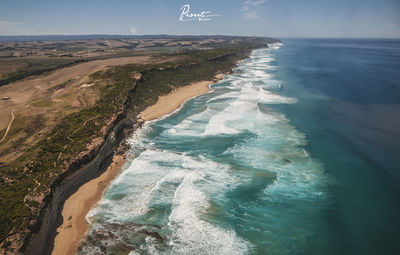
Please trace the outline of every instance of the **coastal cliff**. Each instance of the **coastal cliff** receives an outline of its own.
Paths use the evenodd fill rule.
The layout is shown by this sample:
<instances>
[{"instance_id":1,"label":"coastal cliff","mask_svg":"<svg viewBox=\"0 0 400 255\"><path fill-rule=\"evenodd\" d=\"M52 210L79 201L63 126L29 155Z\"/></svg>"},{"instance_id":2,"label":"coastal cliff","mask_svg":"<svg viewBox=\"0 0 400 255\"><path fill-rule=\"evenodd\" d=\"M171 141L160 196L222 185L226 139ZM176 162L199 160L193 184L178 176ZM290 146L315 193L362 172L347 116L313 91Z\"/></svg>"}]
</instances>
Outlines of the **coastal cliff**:
<instances>
[{"instance_id":1,"label":"coastal cliff","mask_svg":"<svg viewBox=\"0 0 400 255\"><path fill-rule=\"evenodd\" d=\"M80 186L92 179L97 177L106 170L111 161L114 154L119 145L128 132L131 131L135 123L128 116L113 124L114 126L102 145L100 149L91 151L86 155L84 159L76 161L66 176L60 176L60 183L54 183L51 192L46 200L46 204L38 221L36 226L38 232L27 237L25 247L22 248L25 254L51 254L53 247L53 243L57 228L62 222L62 217L61 212L66 199L79 189ZM77 168L74 172L73 168ZM34 228L32 232L36 230Z\"/></svg>"},{"instance_id":2,"label":"coastal cliff","mask_svg":"<svg viewBox=\"0 0 400 255\"><path fill-rule=\"evenodd\" d=\"M97 139L89 146L89 150L82 153L73 160L67 171L60 175L59 177L50 187L51 191L44 200L44 205L36 223L27 236L20 250L27 254L37 255L44 254L51 254L53 249L54 239L57 233L57 226L61 225L63 220L61 213L64 205L65 200L78 190L83 184L101 175L107 168L110 164L115 153L124 139L137 128L142 124L129 116L129 110L131 106L131 99L129 93L123 105L123 110L116 115L104 128L105 134L103 138ZM135 80L132 91L136 84Z\"/></svg>"},{"instance_id":3,"label":"coastal cliff","mask_svg":"<svg viewBox=\"0 0 400 255\"><path fill-rule=\"evenodd\" d=\"M41 190L36 197L24 195L29 198L42 197L39 207L30 210L34 213L28 218L24 217L21 226L12 230L12 234L2 239L2 254L51 254L58 226L62 224L63 219L61 214L65 200L78 190L85 183L101 175L108 167L123 140L141 124L136 117L139 113L156 102L158 97L169 93L174 89L197 81L212 80L217 73L225 73L232 70L238 60L245 59L256 45L239 48L219 49L188 53L177 62L152 65L125 65L94 74L91 79L109 82L115 85L106 85L103 96L94 108L77 113L73 117L67 116L66 120L61 125L56 127L47 140L35 147L40 153L35 152L31 154L36 156L36 161L31 160L31 155L22 167L32 174L44 172L49 176L55 176L46 189ZM76 149L64 150L72 141L77 144ZM73 124L79 124L81 128L66 129ZM260 44L256 47L266 47L266 44ZM44 155L41 157L35 155ZM51 169L60 169L55 171Z\"/></svg>"}]
</instances>

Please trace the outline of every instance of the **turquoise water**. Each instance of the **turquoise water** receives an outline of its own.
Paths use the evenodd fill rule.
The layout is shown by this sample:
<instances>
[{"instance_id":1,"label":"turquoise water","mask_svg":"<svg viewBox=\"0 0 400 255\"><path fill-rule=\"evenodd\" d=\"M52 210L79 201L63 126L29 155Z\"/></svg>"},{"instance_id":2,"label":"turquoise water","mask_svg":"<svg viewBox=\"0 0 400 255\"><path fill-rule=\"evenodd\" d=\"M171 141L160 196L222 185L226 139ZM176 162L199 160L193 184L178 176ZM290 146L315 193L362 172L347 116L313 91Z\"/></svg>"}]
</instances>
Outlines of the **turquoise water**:
<instances>
[{"instance_id":1,"label":"turquoise water","mask_svg":"<svg viewBox=\"0 0 400 255\"><path fill-rule=\"evenodd\" d=\"M313 43L286 41L283 45L275 45L268 49L256 50L222 81L213 85L210 93L191 99L178 111L165 118L147 124L131 138L131 158L99 203L86 217L92 223L88 240L82 245L80 253L85 254L322 254L375 254L381 248L386 247L387 255L393 251L393 234L387 220L391 221L394 227L399 223L394 214L384 214L397 208L398 201L392 189L372 174L371 163L360 160L360 154L337 138L345 136L341 119L325 109L327 101L331 102L332 95L307 85L302 79L310 73L321 74L318 68L325 68L318 61L318 55L311 56L308 65L301 63L307 50L315 52ZM388 228L386 243L379 240L373 232ZM339 112L343 105L336 104L335 110Z\"/></svg>"}]
</instances>

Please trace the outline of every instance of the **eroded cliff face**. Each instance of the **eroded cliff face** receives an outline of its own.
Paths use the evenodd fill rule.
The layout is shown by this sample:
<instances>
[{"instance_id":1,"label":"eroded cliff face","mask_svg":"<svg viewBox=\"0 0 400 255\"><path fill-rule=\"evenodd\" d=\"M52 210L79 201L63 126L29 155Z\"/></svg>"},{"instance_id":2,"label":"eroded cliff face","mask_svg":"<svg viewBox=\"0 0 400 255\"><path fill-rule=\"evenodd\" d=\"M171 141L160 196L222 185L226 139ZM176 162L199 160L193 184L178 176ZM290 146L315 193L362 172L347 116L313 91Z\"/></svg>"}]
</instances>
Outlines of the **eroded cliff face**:
<instances>
[{"instance_id":1,"label":"eroded cliff face","mask_svg":"<svg viewBox=\"0 0 400 255\"><path fill-rule=\"evenodd\" d=\"M57 233L57 228L63 223L62 211L64 202L84 184L89 181L99 176L105 171L112 161L114 154L118 151L122 141L142 124L139 122L135 122L132 118L128 117L125 111L120 114L106 127L107 133L103 138L96 139L88 146L88 150L83 152L74 159L67 170L57 178L57 180L51 185L49 193L43 199L41 212L33 227L27 235L25 239L15 236L13 245L14 251L9 251L1 250L0 254L30 254L34 255L51 254L53 247L54 239Z\"/></svg>"},{"instance_id":2,"label":"eroded cliff face","mask_svg":"<svg viewBox=\"0 0 400 255\"><path fill-rule=\"evenodd\" d=\"M95 139L87 146L87 150L82 152L76 157L71 160L68 168L56 180L51 186L48 195L43 199L43 203L40 214L33 227L24 240L19 249L18 253L22 254L37 255L51 254L54 244L54 240L57 233L57 229L63 222L62 212L65 201L85 183L101 175L111 163L114 155L120 148L121 143L136 129L140 127L142 123L138 121L135 116L131 116L130 112L131 104L131 98L128 94L121 110L111 118L111 120L102 128L103 137L99 137ZM134 78L141 80L141 75L137 74ZM132 87L131 92L136 87L136 81Z\"/></svg>"},{"instance_id":3,"label":"eroded cliff face","mask_svg":"<svg viewBox=\"0 0 400 255\"><path fill-rule=\"evenodd\" d=\"M51 254L56 233L57 228L62 224L63 219L61 214L65 200L78 190L80 186L94 178L100 176L107 168L112 161L112 157L117 150L121 142L137 126L131 118L125 116L121 119L117 118L112 125L109 133L100 147L96 146L86 154L82 156L80 160L75 161L64 175L59 177L59 181L52 185L50 194L45 200L45 205L37 222L37 229L32 229L32 234L28 236L23 247L22 246L21 252L34 255Z\"/></svg>"}]
</instances>

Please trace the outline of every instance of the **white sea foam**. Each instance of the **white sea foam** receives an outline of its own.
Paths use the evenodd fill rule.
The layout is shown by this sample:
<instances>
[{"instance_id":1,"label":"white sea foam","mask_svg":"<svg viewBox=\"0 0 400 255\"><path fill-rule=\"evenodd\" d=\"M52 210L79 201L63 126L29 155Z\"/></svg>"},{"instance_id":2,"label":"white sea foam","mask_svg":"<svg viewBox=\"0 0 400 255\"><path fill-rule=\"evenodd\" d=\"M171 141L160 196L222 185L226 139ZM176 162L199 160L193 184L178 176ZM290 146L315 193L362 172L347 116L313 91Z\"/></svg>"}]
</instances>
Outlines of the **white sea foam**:
<instances>
[{"instance_id":1,"label":"white sea foam","mask_svg":"<svg viewBox=\"0 0 400 255\"><path fill-rule=\"evenodd\" d=\"M253 110L257 107L255 103L245 101L237 100L228 105L223 111L213 116L210 120L206 127L204 134L207 135L230 134L236 134L241 131L232 127L228 122L233 120L242 119L244 115L248 113L249 111Z\"/></svg>"},{"instance_id":2,"label":"white sea foam","mask_svg":"<svg viewBox=\"0 0 400 255\"><path fill-rule=\"evenodd\" d=\"M109 219L121 220L123 219L127 220L133 217L146 213L151 199L152 192L160 185L160 181L163 177L171 179L173 177L165 177L168 173L179 170L179 165L181 165L182 158L179 154L162 151L149 150L143 152L142 154L132 161L131 165L124 171L117 178L112 184L110 189L106 196L98 203L97 212L95 213L107 213ZM171 167L161 166L156 162L168 162ZM126 194L121 199L117 200L112 198L121 194ZM175 175L181 174L180 172L176 172ZM141 180L136 182L131 180Z\"/></svg>"},{"instance_id":3,"label":"white sea foam","mask_svg":"<svg viewBox=\"0 0 400 255\"><path fill-rule=\"evenodd\" d=\"M213 162L203 157L197 160L186 156L183 166L187 169L193 170L186 175L182 182L176 190L174 196L172 210L169 219L168 225L173 231L169 242L172 254L243 254L249 251L251 245L237 236L234 231L226 230L213 225L202 218L202 215L209 209L208 197L213 193L218 192L223 196L226 187L235 183L239 183L240 179L231 175L229 167Z\"/></svg>"},{"instance_id":4,"label":"white sea foam","mask_svg":"<svg viewBox=\"0 0 400 255\"><path fill-rule=\"evenodd\" d=\"M292 104L297 103L297 99L293 98L287 97L282 96L263 89L259 89L258 92L258 96L259 102L261 102L267 104Z\"/></svg>"},{"instance_id":5,"label":"white sea foam","mask_svg":"<svg viewBox=\"0 0 400 255\"><path fill-rule=\"evenodd\" d=\"M276 42L278 43L273 43L268 45L269 47L270 48L274 50L276 50L280 48L283 44L284 43Z\"/></svg>"},{"instance_id":6,"label":"white sea foam","mask_svg":"<svg viewBox=\"0 0 400 255\"><path fill-rule=\"evenodd\" d=\"M253 81L248 82L247 79L240 78L231 82L233 88L240 89L240 93L236 92L236 91L223 94L215 97L208 100L208 103L212 103L220 99L231 99L231 101L225 109L210 118L209 122L205 128L204 135L233 134L241 132L240 127L238 130L237 125L232 125L232 121L246 119L245 115L250 118L253 116L263 114L258 111L257 103L272 104L290 104L298 102L295 98L286 97L273 93L262 88L258 88ZM260 73L254 72L261 76L263 76L261 71ZM254 123L253 121L248 123Z\"/></svg>"},{"instance_id":7,"label":"white sea foam","mask_svg":"<svg viewBox=\"0 0 400 255\"><path fill-rule=\"evenodd\" d=\"M230 230L224 230L213 225L201 219L199 214L208 208L207 198L200 190L195 187L194 183L204 177L200 172L193 172L187 176L176 191L173 202L173 208L169 218L170 220L168 224L170 228L174 230L169 244L172 248L171 249L172 254L243 254L248 252L250 244L236 236L235 232Z\"/></svg>"},{"instance_id":8,"label":"white sea foam","mask_svg":"<svg viewBox=\"0 0 400 255\"><path fill-rule=\"evenodd\" d=\"M218 96L216 96L208 100L207 103L210 103L218 100L229 99L233 99L237 98L240 94L241 93L235 91L233 92L226 93Z\"/></svg>"},{"instance_id":9,"label":"white sea foam","mask_svg":"<svg viewBox=\"0 0 400 255\"><path fill-rule=\"evenodd\" d=\"M240 74L241 77L246 78L250 78L254 79L259 78L257 79L264 78L270 78L271 76L271 74L269 74L266 72L262 70L252 69L248 69L247 71Z\"/></svg>"},{"instance_id":10,"label":"white sea foam","mask_svg":"<svg viewBox=\"0 0 400 255\"><path fill-rule=\"evenodd\" d=\"M214 110L209 107L208 106L206 110L196 114L194 114L188 117L179 123L168 129L166 132L171 135L188 136L198 136L202 134L204 130L205 125L207 124L205 120L210 118L214 112Z\"/></svg>"}]
</instances>

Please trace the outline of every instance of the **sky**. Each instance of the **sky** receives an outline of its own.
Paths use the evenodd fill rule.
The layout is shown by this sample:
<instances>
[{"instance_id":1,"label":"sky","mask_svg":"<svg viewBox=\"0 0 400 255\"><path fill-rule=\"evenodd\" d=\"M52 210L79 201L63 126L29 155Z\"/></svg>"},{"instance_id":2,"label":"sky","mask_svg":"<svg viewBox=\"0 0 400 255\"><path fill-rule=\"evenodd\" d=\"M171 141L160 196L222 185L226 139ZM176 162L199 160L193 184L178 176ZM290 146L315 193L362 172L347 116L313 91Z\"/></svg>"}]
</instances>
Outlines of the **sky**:
<instances>
[{"instance_id":1,"label":"sky","mask_svg":"<svg viewBox=\"0 0 400 255\"><path fill-rule=\"evenodd\" d=\"M67 0L0 0L0 35L97 34L135 34L139 35L160 34L189 35L213 35L218 34L233 35L268 36L280 38L289 37L378 37L382 38L389 37L400 38L400 0ZM201 20L179 21L183 5L190 5L189 13L198 14L209 11L204 15L211 15L208 20Z\"/></svg>"}]
</instances>

